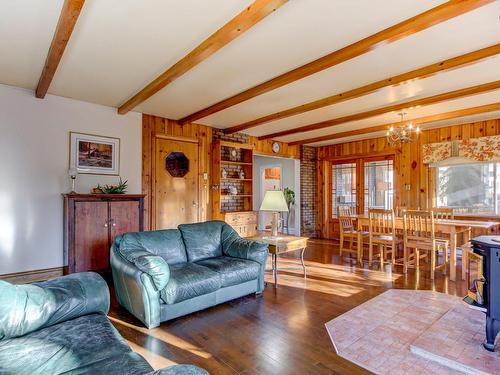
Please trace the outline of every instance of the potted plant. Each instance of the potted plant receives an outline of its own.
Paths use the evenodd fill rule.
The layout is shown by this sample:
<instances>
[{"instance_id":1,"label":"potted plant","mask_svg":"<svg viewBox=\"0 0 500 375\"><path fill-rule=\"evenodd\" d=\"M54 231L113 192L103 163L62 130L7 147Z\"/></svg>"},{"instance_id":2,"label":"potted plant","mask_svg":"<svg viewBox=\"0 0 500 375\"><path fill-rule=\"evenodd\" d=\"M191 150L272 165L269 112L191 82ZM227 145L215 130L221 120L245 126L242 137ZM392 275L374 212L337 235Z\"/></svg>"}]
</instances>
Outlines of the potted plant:
<instances>
[{"instance_id":1,"label":"potted plant","mask_svg":"<svg viewBox=\"0 0 500 375\"><path fill-rule=\"evenodd\" d=\"M288 213L287 211L285 223L286 223L287 234L289 234L289 229L290 211L291 207L295 204L295 192L291 189L287 187L283 190L283 191L286 203L288 208Z\"/></svg>"}]
</instances>

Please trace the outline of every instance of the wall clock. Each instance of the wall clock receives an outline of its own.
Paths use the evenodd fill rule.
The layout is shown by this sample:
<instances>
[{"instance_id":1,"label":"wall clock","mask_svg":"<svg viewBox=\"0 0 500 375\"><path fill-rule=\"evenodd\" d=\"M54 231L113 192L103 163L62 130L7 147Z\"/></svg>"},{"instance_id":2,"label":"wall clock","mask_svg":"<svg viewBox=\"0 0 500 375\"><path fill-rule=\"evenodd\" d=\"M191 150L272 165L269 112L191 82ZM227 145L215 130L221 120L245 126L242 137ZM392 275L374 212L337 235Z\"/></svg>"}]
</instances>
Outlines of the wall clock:
<instances>
[{"instance_id":1,"label":"wall clock","mask_svg":"<svg viewBox=\"0 0 500 375\"><path fill-rule=\"evenodd\" d=\"M279 153L281 149L281 145L277 142L274 142L272 145L272 151L275 153Z\"/></svg>"}]
</instances>

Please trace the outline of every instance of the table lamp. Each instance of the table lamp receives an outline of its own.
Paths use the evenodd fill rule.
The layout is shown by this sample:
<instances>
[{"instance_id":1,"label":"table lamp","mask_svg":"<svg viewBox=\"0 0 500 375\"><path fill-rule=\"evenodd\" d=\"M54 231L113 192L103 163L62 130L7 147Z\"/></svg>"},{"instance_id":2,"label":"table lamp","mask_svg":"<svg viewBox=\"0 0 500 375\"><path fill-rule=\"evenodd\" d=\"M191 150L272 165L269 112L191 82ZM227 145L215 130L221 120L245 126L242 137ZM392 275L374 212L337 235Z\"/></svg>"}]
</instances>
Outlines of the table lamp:
<instances>
[{"instance_id":1,"label":"table lamp","mask_svg":"<svg viewBox=\"0 0 500 375\"><path fill-rule=\"evenodd\" d=\"M279 212L288 212L288 207L282 190L271 190L266 192L263 201L260 208L260 211L268 211L272 212L272 223L271 236L277 237L278 233Z\"/></svg>"}]
</instances>

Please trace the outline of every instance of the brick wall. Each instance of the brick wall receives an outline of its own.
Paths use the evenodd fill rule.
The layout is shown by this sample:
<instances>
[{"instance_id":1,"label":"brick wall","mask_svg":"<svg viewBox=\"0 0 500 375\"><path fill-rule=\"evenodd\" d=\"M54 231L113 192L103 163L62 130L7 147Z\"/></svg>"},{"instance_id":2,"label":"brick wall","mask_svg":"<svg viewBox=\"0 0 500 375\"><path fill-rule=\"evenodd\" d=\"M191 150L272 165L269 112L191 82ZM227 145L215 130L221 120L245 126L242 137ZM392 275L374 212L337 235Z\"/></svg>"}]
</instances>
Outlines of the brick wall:
<instances>
[{"instance_id":1,"label":"brick wall","mask_svg":"<svg viewBox=\"0 0 500 375\"><path fill-rule=\"evenodd\" d=\"M301 176L300 180L301 186L301 232L304 236L317 237L316 226L316 199L315 197L317 188L316 167L316 148L308 146L302 146L301 151L301 163L300 168Z\"/></svg>"},{"instance_id":2,"label":"brick wall","mask_svg":"<svg viewBox=\"0 0 500 375\"><path fill-rule=\"evenodd\" d=\"M247 134L242 133L226 134L225 135L224 130L220 129L217 129L213 128L213 132L212 134L213 140L220 140L232 142L245 143L247 144L250 143L250 136Z\"/></svg>"}]
</instances>

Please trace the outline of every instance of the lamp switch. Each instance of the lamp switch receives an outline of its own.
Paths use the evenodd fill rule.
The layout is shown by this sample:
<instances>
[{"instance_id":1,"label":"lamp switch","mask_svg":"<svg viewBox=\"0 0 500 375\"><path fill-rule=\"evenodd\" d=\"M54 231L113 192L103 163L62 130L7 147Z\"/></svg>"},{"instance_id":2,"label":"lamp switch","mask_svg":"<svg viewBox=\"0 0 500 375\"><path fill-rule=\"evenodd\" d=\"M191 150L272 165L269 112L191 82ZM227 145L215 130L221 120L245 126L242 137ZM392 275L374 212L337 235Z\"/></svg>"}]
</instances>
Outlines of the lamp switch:
<instances>
[{"instance_id":1,"label":"lamp switch","mask_svg":"<svg viewBox=\"0 0 500 375\"><path fill-rule=\"evenodd\" d=\"M405 184L405 187L406 191L410 191L411 189L411 185L409 184Z\"/></svg>"}]
</instances>

